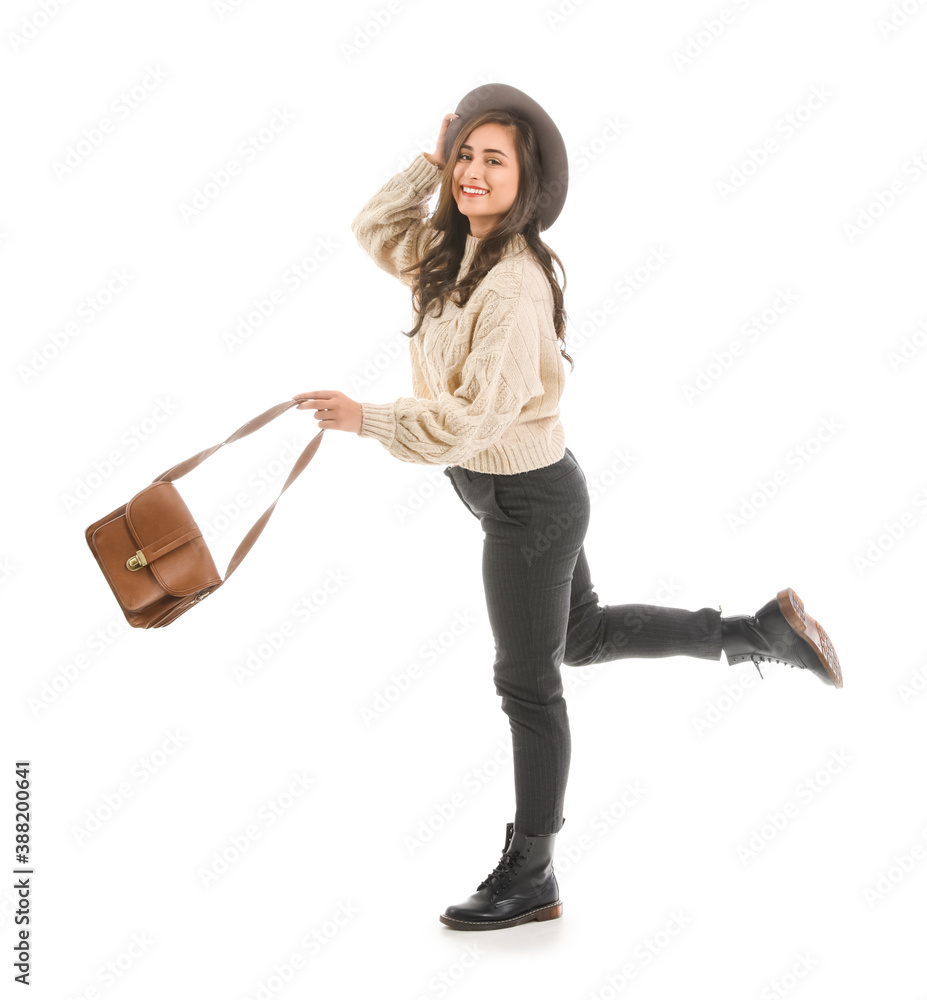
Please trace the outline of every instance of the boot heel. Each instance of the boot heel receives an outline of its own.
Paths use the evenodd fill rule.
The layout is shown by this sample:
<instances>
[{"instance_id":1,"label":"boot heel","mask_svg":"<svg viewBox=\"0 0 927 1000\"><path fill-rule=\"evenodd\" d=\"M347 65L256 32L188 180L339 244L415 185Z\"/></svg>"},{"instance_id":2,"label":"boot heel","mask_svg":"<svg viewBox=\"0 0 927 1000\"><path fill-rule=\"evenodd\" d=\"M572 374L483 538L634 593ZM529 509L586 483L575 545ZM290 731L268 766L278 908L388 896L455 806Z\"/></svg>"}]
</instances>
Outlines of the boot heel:
<instances>
[{"instance_id":1,"label":"boot heel","mask_svg":"<svg viewBox=\"0 0 927 1000\"><path fill-rule=\"evenodd\" d=\"M540 920L548 920L560 917L562 914L562 903L558 903L543 910L538 913L535 919Z\"/></svg>"},{"instance_id":2,"label":"boot heel","mask_svg":"<svg viewBox=\"0 0 927 1000\"><path fill-rule=\"evenodd\" d=\"M802 634L807 632L808 622L803 603L792 588L785 588L777 593L777 601L780 611L791 626Z\"/></svg>"}]
</instances>

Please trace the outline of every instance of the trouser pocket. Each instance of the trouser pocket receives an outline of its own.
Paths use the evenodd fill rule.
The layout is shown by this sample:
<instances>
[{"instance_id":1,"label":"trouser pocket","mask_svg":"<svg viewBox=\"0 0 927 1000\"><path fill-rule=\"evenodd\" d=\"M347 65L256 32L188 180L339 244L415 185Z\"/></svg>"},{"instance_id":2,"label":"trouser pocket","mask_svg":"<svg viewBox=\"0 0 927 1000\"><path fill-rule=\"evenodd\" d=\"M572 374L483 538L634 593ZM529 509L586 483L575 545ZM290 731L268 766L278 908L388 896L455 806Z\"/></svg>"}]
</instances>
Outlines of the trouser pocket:
<instances>
[{"instance_id":1,"label":"trouser pocket","mask_svg":"<svg viewBox=\"0 0 927 1000\"><path fill-rule=\"evenodd\" d=\"M510 491L518 489L515 476L503 477L488 473L477 472L457 466L445 468L444 472L450 479L458 495L473 515L480 519L485 517L522 527L526 526L513 512L509 505L514 498ZM511 483L501 483L499 479L508 479Z\"/></svg>"},{"instance_id":2,"label":"trouser pocket","mask_svg":"<svg viewBox=\"0 0 927 1000\"><path fill-rule=\"evenodd\" d=\"M474 511L464 496L454 472L457 467L448 467L443 470L445 475L449 478L454 489L461 501L470 513L479 518L480 515Z\"/></svg>"},{"instance_id":3,"label":"trouser pocket","mask_svg":"<svg viewBox=\"0 0 927 1000\"><path fill-rule=\"evenodd\" d=\"M579 469L578 463L570 450L567 448L559 461L551 465L538 470L534 470L536 474L543 477L547 482L552 484L573 474Z\"/></svg>"}]
</instances>

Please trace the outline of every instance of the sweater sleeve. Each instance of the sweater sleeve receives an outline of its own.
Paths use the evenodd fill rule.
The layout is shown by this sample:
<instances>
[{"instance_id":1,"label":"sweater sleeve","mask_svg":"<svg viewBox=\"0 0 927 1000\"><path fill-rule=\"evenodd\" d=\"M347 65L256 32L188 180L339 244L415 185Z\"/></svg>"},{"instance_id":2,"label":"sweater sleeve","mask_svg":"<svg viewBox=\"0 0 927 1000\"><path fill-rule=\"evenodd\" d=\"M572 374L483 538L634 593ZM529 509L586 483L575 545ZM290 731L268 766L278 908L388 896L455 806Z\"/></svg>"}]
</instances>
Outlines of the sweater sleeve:
<instances>
[{"instance_id":1,"label":"sweater sleeve","mask_svg":"<svg viewBox=\"0 0 927 1000\"><path fill-rule=\"evenodd\" d=\"M441 169L420 154L409 166L389 180L368 201L352 221L351 229L361 247L379 267L412 289L416 281L410 274L400 275L401 269L414 265L425 255L427 246L435 232L427 215L427 202L440 184Z\"/></svg>"},{"instance_id":2,"label":"sweater sleeve","mask_svg":"<svg viewBox=\"0 0 927 1000\"><path fill-rule=\"evenodd\" d=\"M434 400L403 397L389 403L362 403L363 417L359 436L377 439L391 454L403 461L422 464L460 464L497 442L516 421L526 403L545 392L540 373L541 331L525 268L492 270L483 280L489 285L472 340L471 350L462 368L459 387L453 392L441 391Z\"/></svg>"}]
</instances>

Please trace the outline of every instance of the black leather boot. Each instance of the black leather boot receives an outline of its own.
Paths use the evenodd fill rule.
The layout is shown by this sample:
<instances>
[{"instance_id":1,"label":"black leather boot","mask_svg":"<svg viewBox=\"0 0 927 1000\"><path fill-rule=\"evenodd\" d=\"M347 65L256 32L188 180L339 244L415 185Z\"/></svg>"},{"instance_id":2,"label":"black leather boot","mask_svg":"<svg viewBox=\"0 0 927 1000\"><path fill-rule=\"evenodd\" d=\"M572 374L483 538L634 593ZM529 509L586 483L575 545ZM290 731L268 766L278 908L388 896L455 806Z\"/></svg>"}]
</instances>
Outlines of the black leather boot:
<instances>
[{"instance_id":1,"label":"black leather boot","mask_svg":"<svg viewBox=\"0 0 927 1000\"><path fill-rule=\"evenodd\" d=\"M775 660L809 670L824 683L839 688L844 685L839 660L828 635L816 620L808 616L798 595L790 588L785 588L753 615L722 617L722 648L729 664L752 660L763 678L758 664L762 660Z\"/></svg>"},{"instance_id":2,"label":"black leather boot","mask_svg":"<svg viewBox=\"0 0 927 1000\"><path fill-rule=\"evenodd\" d=\"M553 870L552 857L557 834L531 835L514 830L512 822L506 825L506 838L501 860L494 870L477 886L477 891L464 902L449 906L439 918L445 925L458 930L483 930L511 926L535 920L549 920L562 915L558 884Z\"/></svg>"}]
</instances>

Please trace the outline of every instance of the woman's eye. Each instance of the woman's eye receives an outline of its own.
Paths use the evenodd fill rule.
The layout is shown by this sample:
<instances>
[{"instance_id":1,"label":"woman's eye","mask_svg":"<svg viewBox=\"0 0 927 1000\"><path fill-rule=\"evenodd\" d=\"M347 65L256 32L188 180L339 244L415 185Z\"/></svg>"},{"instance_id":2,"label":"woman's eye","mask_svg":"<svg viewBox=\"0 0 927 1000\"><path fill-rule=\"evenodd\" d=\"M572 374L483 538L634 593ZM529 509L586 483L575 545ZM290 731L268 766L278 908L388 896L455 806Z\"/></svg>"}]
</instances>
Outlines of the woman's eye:
<instances>
[{"instance_id":1,"label":"woman's eye","mask_svg":"<svg viewBox=\"0 0 927 1000\"><path fill-rule=\"evenodd\" d=\"M463 153L459 153L458 159L468 158L470 154ZM490 158L489 162L496 164L501 165L501 161L499 161L495 158Z\"/></svg>"}]
</instances>

